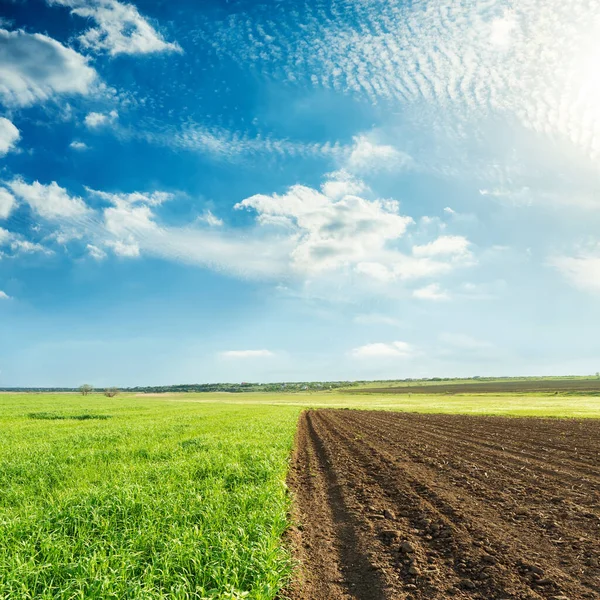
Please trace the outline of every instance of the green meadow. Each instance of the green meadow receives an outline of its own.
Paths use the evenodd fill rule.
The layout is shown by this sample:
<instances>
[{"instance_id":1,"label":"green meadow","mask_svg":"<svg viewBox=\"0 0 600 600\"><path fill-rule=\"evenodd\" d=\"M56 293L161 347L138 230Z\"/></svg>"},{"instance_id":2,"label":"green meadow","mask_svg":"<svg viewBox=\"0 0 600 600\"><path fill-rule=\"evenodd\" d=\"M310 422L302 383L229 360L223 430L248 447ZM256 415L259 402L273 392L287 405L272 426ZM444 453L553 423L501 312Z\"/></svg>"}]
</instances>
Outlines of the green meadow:
<instances>
[{"instance_id":1,"label":"green meadow","mask_svg":"<svg viewBox=\"0 0 600 600\"><path fill-rule=\"evenodd\" d=\"M0 598L5 599L209 599L273 599L291 573L291 560L280 539L287 526L288 496L284 481L298 415L307 407L360 408L433 412L565 417L600 417L600 398L579 396L425 395L355 394L333 392L278 394L231 394L215 393L145 396L123 394L112 399L96 394L85 397L73 394L0 394Z\"/></svg>"},{"instance_id":2,"label":"green meadow","mask_svg":"<svg viewBox=\"0 0 600 600\"><path fill-rule=\"evenodd\" d=\"M288 502L284 481L299 409L293 406L196 404L181 402L162 402L143 398L61 395L0 395L0 599L99 598L132 599L273 598L290 571L290 560L279 542L286 525Z\"/></svg>"}]
</instances>

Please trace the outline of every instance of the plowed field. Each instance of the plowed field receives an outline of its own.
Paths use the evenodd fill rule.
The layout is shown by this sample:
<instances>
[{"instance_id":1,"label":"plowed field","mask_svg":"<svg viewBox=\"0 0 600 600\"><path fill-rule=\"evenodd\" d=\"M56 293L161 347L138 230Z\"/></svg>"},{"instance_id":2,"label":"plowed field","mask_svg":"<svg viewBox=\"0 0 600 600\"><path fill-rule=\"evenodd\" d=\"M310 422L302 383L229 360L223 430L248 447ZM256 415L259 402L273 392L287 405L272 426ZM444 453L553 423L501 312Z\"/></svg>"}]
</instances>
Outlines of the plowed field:
<instances>
[{"instance_id":1,"label":"plowed field","mask_svg":"<svg viewBox=\"0 0 600 600\"><path fill-rule=\"evenodd\" d=\"M501 380L487 381L473 381L457 383L452 381L427 384L423 383L389 387L366 387L354 390L350 388L347 393L358 394L372 393L381 394L483 394L487 393L496 394L516 393L521 394L526 393L555 394L591 394L596 395L600 393L600 378L593 379L539 379L508 381Z\"/></svg>"},{"instance_id":2,"label":"plowed field","mask_svg":"<svg viewBox=\"0 0 600 600\"><path fill-rule=\"evenodd\" d=\"M289 481L296 497L295 508L298 527L291 539L301 567L290 594L294 600L479 598L484 599L566 599L600 598L600 421L404 414L369 411L319 410L302 414Z\"/></svg>"}]
</instances>

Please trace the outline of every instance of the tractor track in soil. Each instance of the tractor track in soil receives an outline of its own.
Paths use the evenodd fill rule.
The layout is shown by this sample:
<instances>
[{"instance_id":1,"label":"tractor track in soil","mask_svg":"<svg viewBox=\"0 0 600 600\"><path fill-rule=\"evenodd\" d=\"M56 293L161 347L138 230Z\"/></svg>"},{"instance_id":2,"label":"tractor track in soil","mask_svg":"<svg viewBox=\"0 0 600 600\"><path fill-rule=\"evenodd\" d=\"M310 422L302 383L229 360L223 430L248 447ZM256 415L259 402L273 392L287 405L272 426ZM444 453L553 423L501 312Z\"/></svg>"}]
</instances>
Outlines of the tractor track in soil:
<instances>
[{"instance_id":1,"label":"tractor track in soil","mask_svg":"<svg viewBox=\"0 0 600 600\"><path fill-rule=\"evenodd\" d=\"M600 599L600 421L439 415L345 410L310 410L301 415L288 482L294 496L294 518L297 525L291 532L291 543L299 565L297 576L287 594L293 600L333 600L354 598L359 600L473 598L485 600Z\"/></svg>"}]
</instances>

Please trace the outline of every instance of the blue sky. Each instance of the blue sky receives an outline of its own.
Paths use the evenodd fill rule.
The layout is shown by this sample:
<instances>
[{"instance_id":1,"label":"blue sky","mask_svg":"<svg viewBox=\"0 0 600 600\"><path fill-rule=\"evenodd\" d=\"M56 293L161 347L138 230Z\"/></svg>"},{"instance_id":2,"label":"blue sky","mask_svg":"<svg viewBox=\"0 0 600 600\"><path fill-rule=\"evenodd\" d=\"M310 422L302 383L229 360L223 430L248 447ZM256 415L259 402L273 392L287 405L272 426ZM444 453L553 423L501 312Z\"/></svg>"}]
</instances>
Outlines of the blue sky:
<instances>
[{"instance_id":1,"label":"blue sky","mask_svg":"<svg viewBox=\"0 0 600 600\"><path fill-rule=\"evenodd\" d=\"M587 0L525 0L518 2L356 0L175 2L99 0L3 0L0 12L0 386L141 385L193 382L395 378L399 377L594 373L600 369L600 170L600 12Z\"/></svg>"}]
</instances>

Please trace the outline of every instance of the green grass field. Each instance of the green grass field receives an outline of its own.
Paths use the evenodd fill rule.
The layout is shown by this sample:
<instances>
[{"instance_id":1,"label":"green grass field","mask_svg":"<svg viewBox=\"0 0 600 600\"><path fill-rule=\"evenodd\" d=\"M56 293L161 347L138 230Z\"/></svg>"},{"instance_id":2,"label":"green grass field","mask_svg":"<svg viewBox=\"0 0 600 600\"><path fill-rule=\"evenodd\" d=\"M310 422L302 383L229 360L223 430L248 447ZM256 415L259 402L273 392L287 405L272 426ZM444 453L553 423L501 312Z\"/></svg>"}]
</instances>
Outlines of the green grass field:
<instances>
[{"instance_id":1,"label":"green grass field","mask_svg":"<svg viewBox=\"0 0 600 600\"><path fill-rule=\"evenodd\" d=\"M13 600L31 598L111 598L126 599L273 598L290 570L290 562L279 541L286 526L287 501L284 479L299 408L252 405L242 406L164 402L140 398L62 395L0 395L0 598Z\"/></svg>"},{"instance_id":2,"label":"green grass field","mask_svg":"<svg viewBox=\"0 0 600 600\"><path fill-rule=\"evenodd\" d=\"M470 395L456 396L428 396L358 395L334 391L318 393L274 394L189 394L157 396L122 395L111 399L98 395L84 397L72 394L0 394L0 598L7 600L37 598L202 599L273 599L290 574L291 562L280 540L287 524L288 499L284 482L297 419L302 408L323 406L456 413L567 417L600 417L600 397Z\"/></svg>"}]
</instances>

